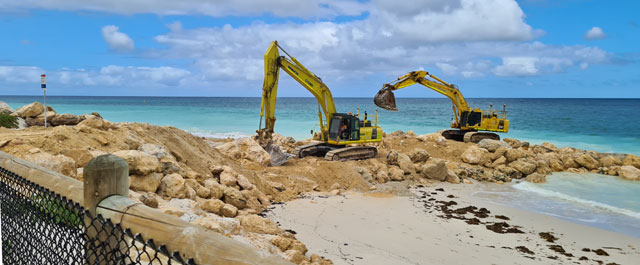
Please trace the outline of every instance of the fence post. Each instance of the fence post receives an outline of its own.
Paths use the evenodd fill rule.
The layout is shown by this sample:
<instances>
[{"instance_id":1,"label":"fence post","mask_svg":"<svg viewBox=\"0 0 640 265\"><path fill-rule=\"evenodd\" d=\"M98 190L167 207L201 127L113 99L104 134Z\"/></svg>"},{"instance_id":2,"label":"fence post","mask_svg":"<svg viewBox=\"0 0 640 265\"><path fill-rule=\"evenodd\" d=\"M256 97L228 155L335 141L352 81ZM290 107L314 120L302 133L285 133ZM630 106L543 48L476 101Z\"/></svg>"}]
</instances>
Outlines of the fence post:
<instances>
[{"instance_id":1,"label":"fence post","mask_svg":"<svg viewBox=\"0 0 640 265\"><path fill-rule=\"evenodd\" d=\"M111 264L128 252L125 245L120 242L122 237L121 231L107 227L101 227L104 225L95 219L97 215L96 210L97 205L104 199L113 195L119 195L128 198L129 192L129 171L128 164L121 158L110 154L99 156L91 160L84 169L83 175L84 181L84 208L90 212L94 219L86 221L87 227L86 231L87 237L87 243L85 252L86 264ZM120 220L111 220L117 224Z\"/></svg>"}]
</instances>

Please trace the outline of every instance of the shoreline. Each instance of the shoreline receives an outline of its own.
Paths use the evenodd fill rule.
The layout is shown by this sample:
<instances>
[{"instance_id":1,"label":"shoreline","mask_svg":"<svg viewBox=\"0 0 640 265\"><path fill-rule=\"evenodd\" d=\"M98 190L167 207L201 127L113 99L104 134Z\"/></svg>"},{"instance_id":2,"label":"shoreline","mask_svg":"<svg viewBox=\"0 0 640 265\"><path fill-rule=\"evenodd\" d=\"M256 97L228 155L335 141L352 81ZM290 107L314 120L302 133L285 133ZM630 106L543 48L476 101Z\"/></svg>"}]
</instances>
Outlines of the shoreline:
<instances>
[{"instance_id":1,"label":"shoreline","mask_svg":"<svg viewBox=\"0 0 640 265\"><path fill-rule=\"evenodd\" d=\"M528 264L559 264L581 262L586 258L591 262L631 264L640 257L640 239L614 232L574 223L545 215L511 207L498 205L474 198L472 194L480 188L478 183L462 185L444 183L417 189L418 194L407 196L386 195L378 193L367 193L349 192L344 195L327 197L317 194L271 207L267 216L279 222L283 227L296 231L298 237L310 247L332 259L335 264ZM445 202L454 201L458 204L448 208L455 210L470 206L488 209L489 216L477 218L472 214L452 214L450 218L437 217L445 215L436 203L428 208L424 206L431 198ZM485 226L494 224L504 222L524 233L499 233L489 230ZM558 238L555 242L548 242L539 235L545 231ZM602 256L592 251L582 251L586 248L596 251L602 250L610 256ZM479 220L480 224L474 224L473 218ZM464 216L465 220L459 220L459 216ZM497 218L507 217L509 221Z\"/></svg>"}]
</instances>

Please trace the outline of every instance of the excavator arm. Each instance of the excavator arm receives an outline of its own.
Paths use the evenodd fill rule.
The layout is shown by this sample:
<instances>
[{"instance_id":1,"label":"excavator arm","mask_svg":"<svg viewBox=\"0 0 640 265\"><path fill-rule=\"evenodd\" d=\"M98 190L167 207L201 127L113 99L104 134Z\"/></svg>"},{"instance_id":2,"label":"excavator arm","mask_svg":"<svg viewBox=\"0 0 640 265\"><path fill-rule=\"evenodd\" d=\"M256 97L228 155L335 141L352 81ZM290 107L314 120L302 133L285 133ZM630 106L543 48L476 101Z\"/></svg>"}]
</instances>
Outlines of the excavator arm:
<instances>
[{"instance_id":1,"label":"excavator arm","mask_svg":"<svg viewBox=\"0 0 640 265\"><path fill-rule=\"evenodd\" d=\"M276 119L275 114L279 74L279 70L281 69L308 90L316 99L318 103L318 114L321 130L321 140L327 140L328 122L336 111L335 104L331 93L328 87L323 83L321 79L314 74L301 64L298 60L291 56L275 41L271 43L264 56L265 68L261 106L259 131L257 130L259 140L261 144L267 145L271 138L271 134L273 133ZM281 50L287 56L281 56L279 52ZM263 128L262 126L263 116L265 123Z\"/></svg>"},{"instance_id":2,"label":"excavator arm","mask_svg":"<svg viewBox=\"0 0 640 265\"><path fill-rule=\"evenodd\" d=\"M382 89L378 92L374 99L375 104L380 107L390 110L397 110L395 102L395 97L392 92L396 90L416 84L421 84L445 96L451 100L453 104L453 110L456 124L459 124L460 120L460 114L464 111L470 111L470 108L468 104L457 87L438 78L425 71L413 71L400 77L395 81L384 85ZM435 80L435 81L425 78L428 76Z\"/></svg>"}]
</instances>

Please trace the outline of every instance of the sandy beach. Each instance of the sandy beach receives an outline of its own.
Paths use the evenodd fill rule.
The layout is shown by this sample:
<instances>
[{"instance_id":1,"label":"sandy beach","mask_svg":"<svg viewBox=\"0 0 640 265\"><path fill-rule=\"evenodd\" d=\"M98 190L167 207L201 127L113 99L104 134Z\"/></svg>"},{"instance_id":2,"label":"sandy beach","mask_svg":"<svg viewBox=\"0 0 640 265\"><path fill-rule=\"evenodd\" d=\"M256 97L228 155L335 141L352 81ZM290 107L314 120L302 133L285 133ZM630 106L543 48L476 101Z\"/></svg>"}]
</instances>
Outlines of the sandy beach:
<instances>
[{"instance_id":1,"label":"sandy beach","mask_svg":"<svg viewBox=\"0 0 640 265\"><path fill-rule=\"evenodd\" d=\"M327 196L316 194L282 204L273 206L267 216L279 223L281 227L295 231L298 238L320 254L330 259L336 264L574 264L636 264L640 258L640 239L613 232L569 222L553 217L498 205L473 197L473 193L482 185L497 185L481 183L462 185L444 184L414 189L415 194L408 196L397 196L381 192L367 193L350 192L337 196ZM472 206L478 207L475 213L458 214L452 213L453 218L447 218L437 201L457 203L447 208L451 210ZM499 233L488 229L487 225L504 222L523 233ZM550 242L541 237L540 233L547 232L557 239ZM489 210L486 218L478 218L483 208ZM479 220L480 224L469 224L470 220ZM456 219L461 217L467 220Z\"/></svg>"}]
</instances>

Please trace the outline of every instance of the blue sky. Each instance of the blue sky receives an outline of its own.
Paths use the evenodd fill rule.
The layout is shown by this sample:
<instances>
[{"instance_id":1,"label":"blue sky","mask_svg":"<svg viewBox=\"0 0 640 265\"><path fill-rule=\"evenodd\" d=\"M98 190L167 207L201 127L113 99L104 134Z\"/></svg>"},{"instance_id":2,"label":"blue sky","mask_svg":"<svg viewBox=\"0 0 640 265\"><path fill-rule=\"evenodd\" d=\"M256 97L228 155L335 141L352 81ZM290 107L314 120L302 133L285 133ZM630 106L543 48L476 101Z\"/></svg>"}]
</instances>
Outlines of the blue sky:
<instances>
[{"instance_id":1,"label":"blue sky","mask_svg":"<svg viewBox=\"0 0 640 265\"><path fill-rule=\"evenodd\" d=\"M640 15L640 3L636 1L551 0L405 0L400 3L394 0L353 1L349 0L294 0L180 1L158 0L153 6L142 0L118 1L44 0L0 1L0 91L0 95L40 95L39 74L48 74L48 95L238 96L260 96L263 74L263 54L270 42L277 39L287 50L327 83L336 97L371 97L382 85L412 70L424 69L459 87L466 97L603 97L640 98ZM311 96L307 91L282 73L279 96ZM435 92L416 86L397 92L398 97L440 97Z\"/></svg>"}]
</instances>

